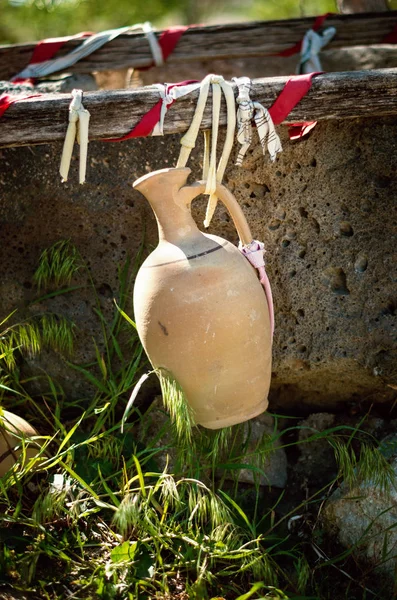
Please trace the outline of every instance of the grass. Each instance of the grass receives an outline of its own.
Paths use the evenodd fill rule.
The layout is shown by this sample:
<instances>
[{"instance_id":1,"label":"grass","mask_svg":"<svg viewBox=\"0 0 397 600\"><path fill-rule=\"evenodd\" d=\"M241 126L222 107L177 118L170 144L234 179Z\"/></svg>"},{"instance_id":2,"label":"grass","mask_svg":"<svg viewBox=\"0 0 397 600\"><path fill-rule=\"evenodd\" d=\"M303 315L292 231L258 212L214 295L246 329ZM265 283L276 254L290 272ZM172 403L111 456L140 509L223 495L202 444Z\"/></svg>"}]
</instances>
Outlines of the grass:
<instances>
[{"instance_id":1,"label":"grass","mask_svg":"<svg viewBox=\"0 0 397 600\"><path fill-rule=\"evenodd\" d=\"M302 443L298 438L300 427L293 422L280 433L276 415L274 431L253 442L249 423L213 432L196 426L178 385L163 373L159 374L166 412L163 424L155 433L152 428L152 410L142 410L127 398L147 367L132 320L129 316L130 278L137 266L128 262L119 270L119 289L112 320L105 320L98 298L95 307L102 339L92 340L96 360L89 364L76 364L73 359L73 323L50 313L17 320L17 312L4 319L0 326L0 384L1 406L27 417L42 435L43 449L39 456L9 472L0 482L0 597L19 593L34 599L188 599L207 600L290 599L384 599L380 586L371 595L364 574L351 558L351 554L327 543L321 528L312 527L327 496L342 479L352 486L370 477L385 491L392 483L391 467L372 439L359 427L334 427L322 432L313 431ZM288 449L325 440L334 450L338 468L324 486L288 505L288 490L277 495L259 484L260 475L265 475L264 463L274 450L275 442ZM21 368L26 357L38 355L44 349L60 354L75 373L87 381L93 393L76 400L67 397L57 382L44 372L36 375L47 382L46 392L33 392ZM66 285L64 292L73 294L73 276L86 267L70 242L61 242L42 254L35 278L38 292L48 297ZM241 469L252 470L255 485L245 486L238 482ZM297 532L290 529L291 522L300 523ZM352 572L346 577L346 563Z\"/></svg>"}]
</instances>

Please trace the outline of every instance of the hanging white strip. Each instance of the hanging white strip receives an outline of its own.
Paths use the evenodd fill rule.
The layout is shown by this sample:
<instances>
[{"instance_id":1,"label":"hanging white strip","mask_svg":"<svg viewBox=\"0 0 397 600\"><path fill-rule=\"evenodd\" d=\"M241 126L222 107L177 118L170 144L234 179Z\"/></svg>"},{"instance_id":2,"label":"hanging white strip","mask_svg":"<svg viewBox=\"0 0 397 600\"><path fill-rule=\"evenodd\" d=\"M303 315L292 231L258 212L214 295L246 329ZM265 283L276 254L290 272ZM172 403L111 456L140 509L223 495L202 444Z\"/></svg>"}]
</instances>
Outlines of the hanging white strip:
<instances>
[{"instance_id":1,"label":"hanging white strip","mask_svg":"<svg viewBox=\"0 0 397 600\"><path fill-rule=\"evenodd\" d=\"M81 185L85 182L88 145L88 135L90 114L88 110L84 109L82 102L83 94L82 90L72 90L72 100L69 106L69 123L65 138L62 154L60 168L59 170L62 178L62 182L67 182L74 144L76 137L80 147L79 182Z\"/></svg>"},{"instance_id":2,"label":"hanging white strip","mask_svg":"<svg viewBox=\"0 0 397 600\"><path fill-rule=\"evenodd\" d=\"M282 151L281 142L275 130L274 125L268 110L259 103L251 101L250 94L252 83L248 77L233 78L238 87L239 93L237 99L238 108L237 113L237 119L238 127L237 140L242 146L239 150L235 165L241 166L246 152L252 142L252 120L254 120L257 128L264 155L268 150L271 161L274 161L278 153Z\"/></svg>"},{"instance_id":3,"label":"hanging white strip","mask_svg":"<svg viewBox=\"0 0 397 600\"><path fill-rule=\"evenodd\" d=\"M238 88L238 95L236 101L238 106L237 113L237 141L241 144L235 164L241 166L245 155L252 142L252 121L254 117L254 106L250 96L250 92L252 84L251 80L247 77L241 77L239 78L232 78Z\"/></svg>"},{"instance_id":4,"label":"hanging white strip","mask_svg":"<svg viewBox=\"0 0 397 600\"><path fill-rule=\"evenodd\" d=\"M185 167L191 152L195 146L209 92L209 86L212 85L213 98L212 139L211 143L209 132L205 132L204 136L205 142L203 177L207 182L205 193L210 195L204 225L208 227L217 204L216 189L216 182L221 183L233 144L233 140L236 121L234 95L232 87L221 76L209 74L202 81L200 85L200 93L194 116L188 131L181 139L181 150L176 167ZM227 131L225 144L218 168L216 168L216 151L219 123L221 89L225 96L227 104ZM211 144L211 153L209 150Z\"/></svg>"},{"instance_id":5,"label":"hanging white strip","mask_svg":"<svg viewBox=\"0 0 397 600\"><path fill-rule=\"evenodd\" d=\"M307 31L303 39L302 44L300 59L297 69L297 74L302 74L316 72L320 72L323 70L320 62L319 55L320 51L329 43L336 33L336 27L329 27L319 34L311 29Z\"/></svg>"},{"instance_id":6,"label":"hanging white strip","mask_svg":"<svg viewBox=\"0 0 397 600\"><path fill-rule=\"evenodd\" d=\"M176 167L185 167L192 149L195 147L197 137L202 119L208 96L209 88L213 75L209 74L200 82L200 92L194 115L190 126L185 135L181 138L180 142L182 147L180 153Z\"/></svg>"},{"instance_id":7,"label":"hanging white strip","mask_svg":"<svg viewBox=\"0 0 397 600\"><path fill-rule=\"evenodd\" d=\"M282 151L282 147L280 139L275 130L275 128L271 117L269 111L258 102L254 102L254 118L263 152L264 155L268 150L272 163L276 158L277 154Z\"/></svg>"},{"instance_id":8,"label":"hanging white strip","mask_svg":"<svg viewBox=\"0 0 397 600\"><path fill-rule=\"evenodd\" d=\"M236 126L236 116L234 92L232 86L221 77L219 77L214 81L212 81L212 88L214 93L215 88L220 86L221 89L225 97L227 108L227 124L226 137L223 150L216 172L216 182L221 183L223 178L233 145L234 141L234 134ZM207 206L204 224L205 228L209 226L217 205L218 199L214 190L211 194ZM212 129L214 137L214 130L217 131L218 124L215 125L215 121L213 121L213 127ZM213 150L213 154L215 155L216 150ZM214 102L214 95L213 97L213 104Z\"/></svg>"},{"instance_id":9,"label":"hanging white strip","mask_svg":"<svg viewBox=\"0 0 397 600\"><path fill-rule=\"evenodd\" d=\"M164 62L163 52L159 44L156 36L153 30L150 22L146 22L142 25L142 29L149 43L155 65L158 66L163 66Z\"/></svg>"}]
</instances>

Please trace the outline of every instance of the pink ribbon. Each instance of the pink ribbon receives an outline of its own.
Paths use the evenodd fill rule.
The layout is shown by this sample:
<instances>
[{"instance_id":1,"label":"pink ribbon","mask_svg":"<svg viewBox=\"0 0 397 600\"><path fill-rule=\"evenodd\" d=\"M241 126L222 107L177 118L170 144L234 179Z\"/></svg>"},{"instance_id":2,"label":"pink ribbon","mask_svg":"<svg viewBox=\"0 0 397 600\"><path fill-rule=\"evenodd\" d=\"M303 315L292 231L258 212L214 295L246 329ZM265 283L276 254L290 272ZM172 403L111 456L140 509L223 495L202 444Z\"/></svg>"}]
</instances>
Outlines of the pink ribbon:
<instances>
[{"instance_id":1,"label":"pink ribbon","mask_svg":"<svg viewBox=\"0 0 397 600\"><path fill-rule=\"evenodd\" d=\"M264 252L264 243L254 240L249 244L244 246L240 246L240 250L254 268L258 269L260 283L261 283L264 289L268 306L271 331L271 336L273 339L274 329L274 309L273 298L270 283L265 269Z\"/></svg>"}]
</instances>

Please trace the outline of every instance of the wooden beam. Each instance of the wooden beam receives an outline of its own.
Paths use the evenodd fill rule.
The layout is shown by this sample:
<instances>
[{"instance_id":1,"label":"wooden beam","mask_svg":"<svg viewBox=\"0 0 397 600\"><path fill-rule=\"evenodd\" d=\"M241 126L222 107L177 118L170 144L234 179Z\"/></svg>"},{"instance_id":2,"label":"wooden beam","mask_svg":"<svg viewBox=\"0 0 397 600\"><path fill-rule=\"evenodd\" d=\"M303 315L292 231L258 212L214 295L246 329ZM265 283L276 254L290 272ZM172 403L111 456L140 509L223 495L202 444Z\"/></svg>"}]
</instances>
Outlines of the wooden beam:
<instances>
[{"instance_id":1,"label":"wooden beam","mask_svg":"<svg viewBox=\"0 0 397 600\"><path fill-rule=\"evenodd\" d=\"M215 59L229 59L272 55L289 48L301 40L306 32L314 24L314 17L298 19L193 27L184 33L167 62L173 64ZM327 48L332 49L351 46L380 44L393 29L397 22L397 10L386 13L377 13L334 15L328 17L324 26L336 26L337 33ZM139 32L120 36L91 55L74 65L71 70L75 73L90 73L94 71L111 70L133 67L138 68L152 64L151 53L145 36ZM19 72L29 63L35 43L0 46L0 79L7 80ZM56 56L61 56L69 52L80 44L81 40L74 39L66 43Z\"/></svg>"},{"instance_id":2,"label":"wooden beam","mask_svg":"<svg viewBox=\"0 0 397 600\"><path fill-rule=\"evenodd\" d=\"M314 77L311 89L290 114L285 123L330 119L397 115L397 69L322 74ZM9 107L0 120L0 147L30 145L64 140L68 120L68 108L71 98L70 94L45 94L36 98L20 100ZM132 90L89 92L84 95L84 107L91 112L90 140L98 140L122 136L133 128L139 121L160 99L158 90L154 86ZM165 118L164 134L172 134L186 131L192 119L198 96L198 90L173 103ZM254 79L251 97L267 107L271 106L287 81L288 77ZM211 126L211 102L209 101L204 114L202 130ZM226 125L226 107L222 106L220 124Z\"/></svg>"}]
</instances>

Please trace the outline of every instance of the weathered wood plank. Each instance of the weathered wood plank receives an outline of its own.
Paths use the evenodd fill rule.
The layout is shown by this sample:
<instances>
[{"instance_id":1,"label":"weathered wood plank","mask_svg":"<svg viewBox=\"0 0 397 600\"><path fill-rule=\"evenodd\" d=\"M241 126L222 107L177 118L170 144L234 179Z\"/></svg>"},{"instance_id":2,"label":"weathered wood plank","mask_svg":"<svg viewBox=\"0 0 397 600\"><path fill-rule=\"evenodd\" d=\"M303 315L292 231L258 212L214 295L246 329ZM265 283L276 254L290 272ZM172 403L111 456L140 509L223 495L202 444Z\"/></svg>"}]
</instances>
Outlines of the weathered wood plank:
<instances>
[{"instance_id":1,"label":"weathered wood plank","mask_svg":"<svg viewBox=\"0 0 397 600\"><path fill-rule=\"evenodd\" d=\"M301 40L306 32L314 23L314 17L300 19L257 22L199 27L193 27L183 34L168 62L173 64L215 59L226 59L261 56L278 53L292 46ZM324 26L335 26L338 32L327 48L332 49L351 46L380 44L393 29L397 22L397 10L386 13L376 13L337 15L328 16ZM144 35L140 33L131 33L119 37L73 66L73 73L89 73L96 71L147 66L152 63L151 53ZM0 79L8 80L23 69L29 62L36 43L0 46ZM69 52L80 44L82 40L69 40L56 55L61 56Z\"/></svg>"},{"instance_id":2,"label":"weathered wood plank","mask_svg":"<svg viewBox=\"0 0 397 600\"><path fill-rule=\"evenodd\" d=\"M322 74L314 78L311 89L290 114L285 123L291 123L299 121L384 116L397 114L397 69ZM70 95L62 94L45 94L40 97L18 101L9 108L0 120L0 147L30 145L63 140L67 126ZM154 86L132 90L89 92L84 95L84 106L91 112L90 139L95 140L122 136L133 128L141 118L160 99L158 90ZM185 132L190 124L196 104L198 95L197 91L177 101L170 108L165 118L164 134ZM267 107L271 106L289 78L286 77L255 79L253 83L252 98ZM202 129L210 128L211 123L211 102L208 102L203 119ZM223 105L220 120L221 125L226 125L226 109Z\"/></svg>"}]
</instances>

